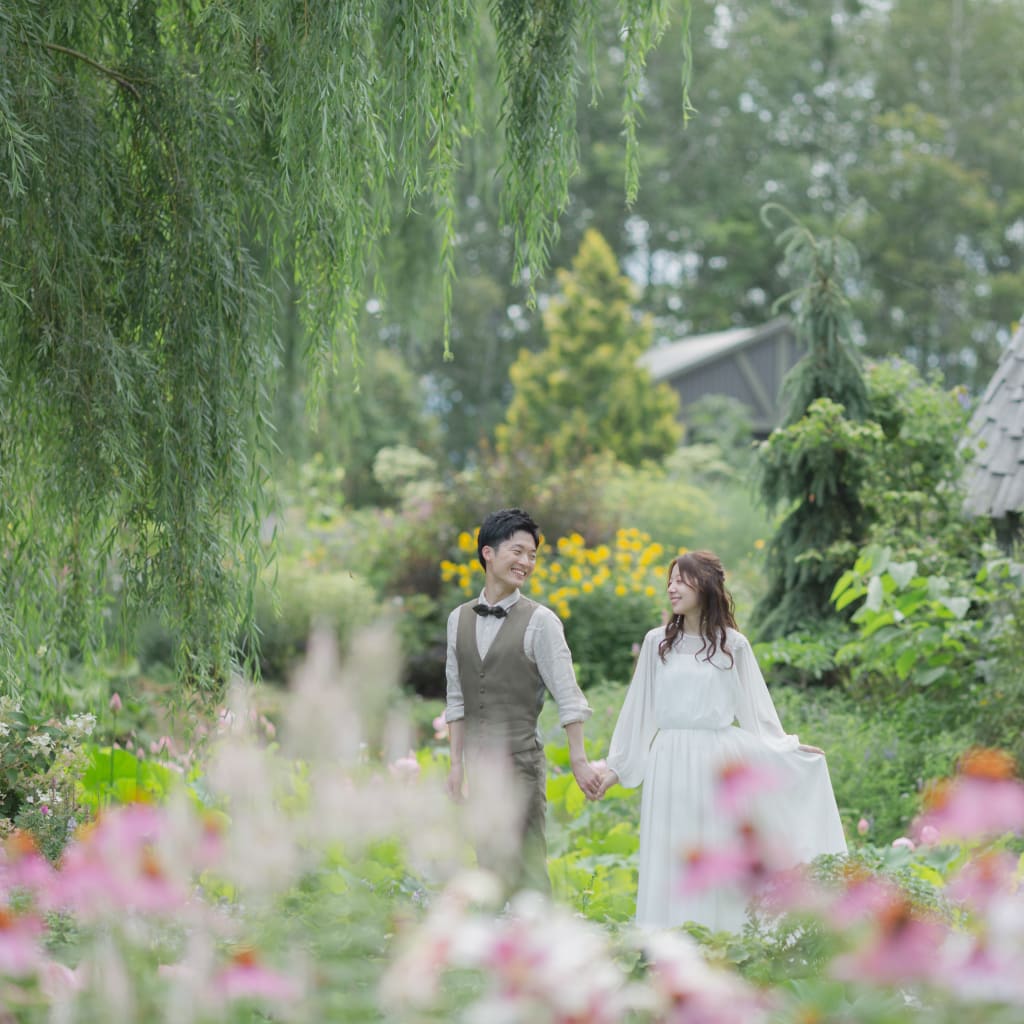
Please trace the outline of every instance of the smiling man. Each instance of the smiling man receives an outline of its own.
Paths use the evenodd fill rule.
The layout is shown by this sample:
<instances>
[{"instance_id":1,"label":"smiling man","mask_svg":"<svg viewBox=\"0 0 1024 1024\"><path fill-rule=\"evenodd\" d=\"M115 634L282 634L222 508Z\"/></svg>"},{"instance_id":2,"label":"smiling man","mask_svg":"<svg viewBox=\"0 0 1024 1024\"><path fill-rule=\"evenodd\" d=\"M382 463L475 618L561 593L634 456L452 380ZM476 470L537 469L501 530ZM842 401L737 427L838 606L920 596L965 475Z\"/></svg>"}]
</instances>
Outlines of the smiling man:
<instances>
[{"instance_id":1,"label":"smiling man","mask_svg":"<svg viewBox=\"0 0 1024 1024\"><path fill-rule=\"evenodd\" d=\"M499 875L509 892L527 888L549 894L550 884L545 861L546 763L537 725L546 692L550 692L558 707L560 724L566 729L573 774L582 791L592 800L600 790L600 778L585 756L583 724L592 712L577 682L561 621L552 610L525 597L520 590L534 569L539 541L539 526L520 508L495 511L480 525L477 554L485 572L485 584L479 599L459 606L449 616L447 627L447 703L445 716L449 727L451 766L446 788L455 800L463 798L465 762L471 775L489 762L501 764L510 772L520 807L508 809L518 823L514 850L494 850L486 843L477 843L477 862Z\"/></svg>"}]
</instances>

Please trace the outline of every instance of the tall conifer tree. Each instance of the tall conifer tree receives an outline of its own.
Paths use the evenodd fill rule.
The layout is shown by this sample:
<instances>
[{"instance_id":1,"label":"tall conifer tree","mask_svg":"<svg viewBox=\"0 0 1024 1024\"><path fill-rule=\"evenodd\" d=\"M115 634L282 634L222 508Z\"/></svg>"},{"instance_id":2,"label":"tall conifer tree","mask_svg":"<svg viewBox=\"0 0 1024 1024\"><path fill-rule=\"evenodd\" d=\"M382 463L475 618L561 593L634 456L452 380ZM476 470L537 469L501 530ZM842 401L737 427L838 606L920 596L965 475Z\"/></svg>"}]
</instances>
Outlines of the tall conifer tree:
<instances>
[{"instance_id":1,"label":"tall conifer tree","mask_svg":"<svg viewBox=\"0 0 1024 1024\"><path fill-rule=\"evenodd\" d=\"M766 563L768 590L754 613L759 636L776 637L800 630L830 616L829 596L844 565L844 558L861 538L870 518L859 493L869 468L869 456L881 435L877 424L866 422L870 403L858 356L851 339L850 308L844 290L857 266L856 251L843 237L816 238L803 224L796 222L779 236L785 247L783 269L804 282L781 301L792 300L797 334L808 350L784 383L788 397L783 425L772 433L759 452L761 492L769 508L782 508L782 519L769 544Z\"/></svg>"},{"instance_id":2,"label":"tall conifer tree","mask_svg":"<svg viewBox=\"0 0 1024 1024\"><path fill-rule=\"evenodd\" d=\"M504 423L497 428L499 450L507 452L527 446L546 458L551 469L573 465L584 455L608 451L622 461L636 466L646 459L660 458L677 446L683 434L676 418L678 398L668 385L656 384L636 360L650 346L652 330L648 320L638 320L633 313L634 288L630 280L621 274L611 249L599 233L591 229L585 234L571 271L559 271L560 294L553 299L542 317L549 345L538 353L523 349L509 372L515 389Z\"/></svg>"}]
</instances>

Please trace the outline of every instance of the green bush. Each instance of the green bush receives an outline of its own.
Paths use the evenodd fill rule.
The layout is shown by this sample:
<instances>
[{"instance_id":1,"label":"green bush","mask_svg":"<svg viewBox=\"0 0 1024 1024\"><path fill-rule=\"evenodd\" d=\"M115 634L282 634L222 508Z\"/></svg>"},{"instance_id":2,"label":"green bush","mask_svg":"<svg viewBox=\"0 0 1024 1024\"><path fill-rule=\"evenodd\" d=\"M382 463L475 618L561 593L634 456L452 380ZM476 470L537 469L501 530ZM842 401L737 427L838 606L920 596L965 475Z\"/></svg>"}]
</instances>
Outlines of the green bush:
<instances>
[{"instance_id":1,"label":"green bush","mask_svg":"<svg viewBox=\"0 0 1024 1024\"><path fill-rule=\"evenodd\" d=\"M270 680L285 680L295 662L304 652L311 629L322 624L333 631L341 648L345 647L354 629L372 621L379 612L379 604L373 590L365 580L343 571L326 572L308 567L290 559L281 559L275 588L266 580L258 588L255 604L256 623L260 633L260 662L263 676Z\"/></svg>"},{"instance_id":2,"label":"green bush","mask_svg":"<svg viewBox=\"0 0 1024 1024\"><path fill-rule=\"evenodd\" d=\"M602 681L628 682L631 678L638 648L648 630L658 623L658 615L654 598L635 591L619 596L608 585L578 594L569 601L573 613L564 622L566 638L571 651L580 687L587 688Z\"/></svg>"},{"instance_id":3,"label":"green bush","mask_svg":"<svg viewBox=\"0 0 1024 1024\"><path fill-rule=\"evenodd\" d=\"M969 728L954 719L945 731L924 732L915 719L922 710L916 703L869 706L838 690L802 690L778 685L771 692L786 732L799 734L801 741L823 747L840 812L849 835L862 816L870 823L872 839L884 844L903 834L919 808L921 791L930 780L950 774L959 755L974 742Z\"/></svg>"}]
</instances>

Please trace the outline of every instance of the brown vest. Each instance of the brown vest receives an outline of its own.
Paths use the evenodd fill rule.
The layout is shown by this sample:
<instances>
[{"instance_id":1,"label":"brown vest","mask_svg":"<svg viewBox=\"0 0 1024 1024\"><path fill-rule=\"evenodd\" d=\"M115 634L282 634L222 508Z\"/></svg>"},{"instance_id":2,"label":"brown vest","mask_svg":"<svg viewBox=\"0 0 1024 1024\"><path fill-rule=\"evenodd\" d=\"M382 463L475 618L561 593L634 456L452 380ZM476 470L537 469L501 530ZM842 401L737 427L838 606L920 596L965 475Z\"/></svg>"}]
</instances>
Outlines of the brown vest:
<instances>
[{"instance_id":1,"label":"brown vest","mask_svg":"<svg viewBox=\"0 0 1024 1024\"><path fill-rule=\"evenodd\" d=\"M455 653L464 700L467 754L470 750L505 751L512 754L541 748L537 725L545 694L545 686L536 665L529 660L524 651L524 634L537 604L521 595L504 619L485 658L481 661L476 640L476 615L471 608L476 601L461 605L457 629Z\"/></svg>"}]
</instances>

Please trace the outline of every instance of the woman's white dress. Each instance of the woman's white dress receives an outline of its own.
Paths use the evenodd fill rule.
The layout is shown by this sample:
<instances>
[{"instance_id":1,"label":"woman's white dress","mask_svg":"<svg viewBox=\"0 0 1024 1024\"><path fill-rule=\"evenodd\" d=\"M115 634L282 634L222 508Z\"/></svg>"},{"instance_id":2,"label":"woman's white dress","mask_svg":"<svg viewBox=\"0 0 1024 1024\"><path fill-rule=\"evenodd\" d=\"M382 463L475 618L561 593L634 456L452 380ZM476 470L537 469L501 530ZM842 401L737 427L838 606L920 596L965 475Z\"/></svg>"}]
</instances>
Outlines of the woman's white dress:
<instances>
[{"instance_id":1,"label":"woman's white dress","mask_svg":"<svg viewBox=\"0 0 1024 1024\"><path fill-rule=\"evenodd\" d=\"M748 640L736 630L727 630L727 646L733 662L720 649L709 664L698 637L684 636L662 662L657 652L665 628L648 632L613 735L607 762L624 787L643 785L640 826L639 873L636 920L640 926L674 927L690 920L714 929L740 930L745 916L745 901L733 887L724 885L701 892L680 892L683 859L694 851L709 851L726 844L735 833L736 821L722 806L721 770L725 765L752 764L772 779L772 789L755 796L754 822L760 834L783 850L780 867L808 861L820 854L845 852L846 844L824 756L799 750L797 736L785 734Z\"/></svg>"}]
</instances>

